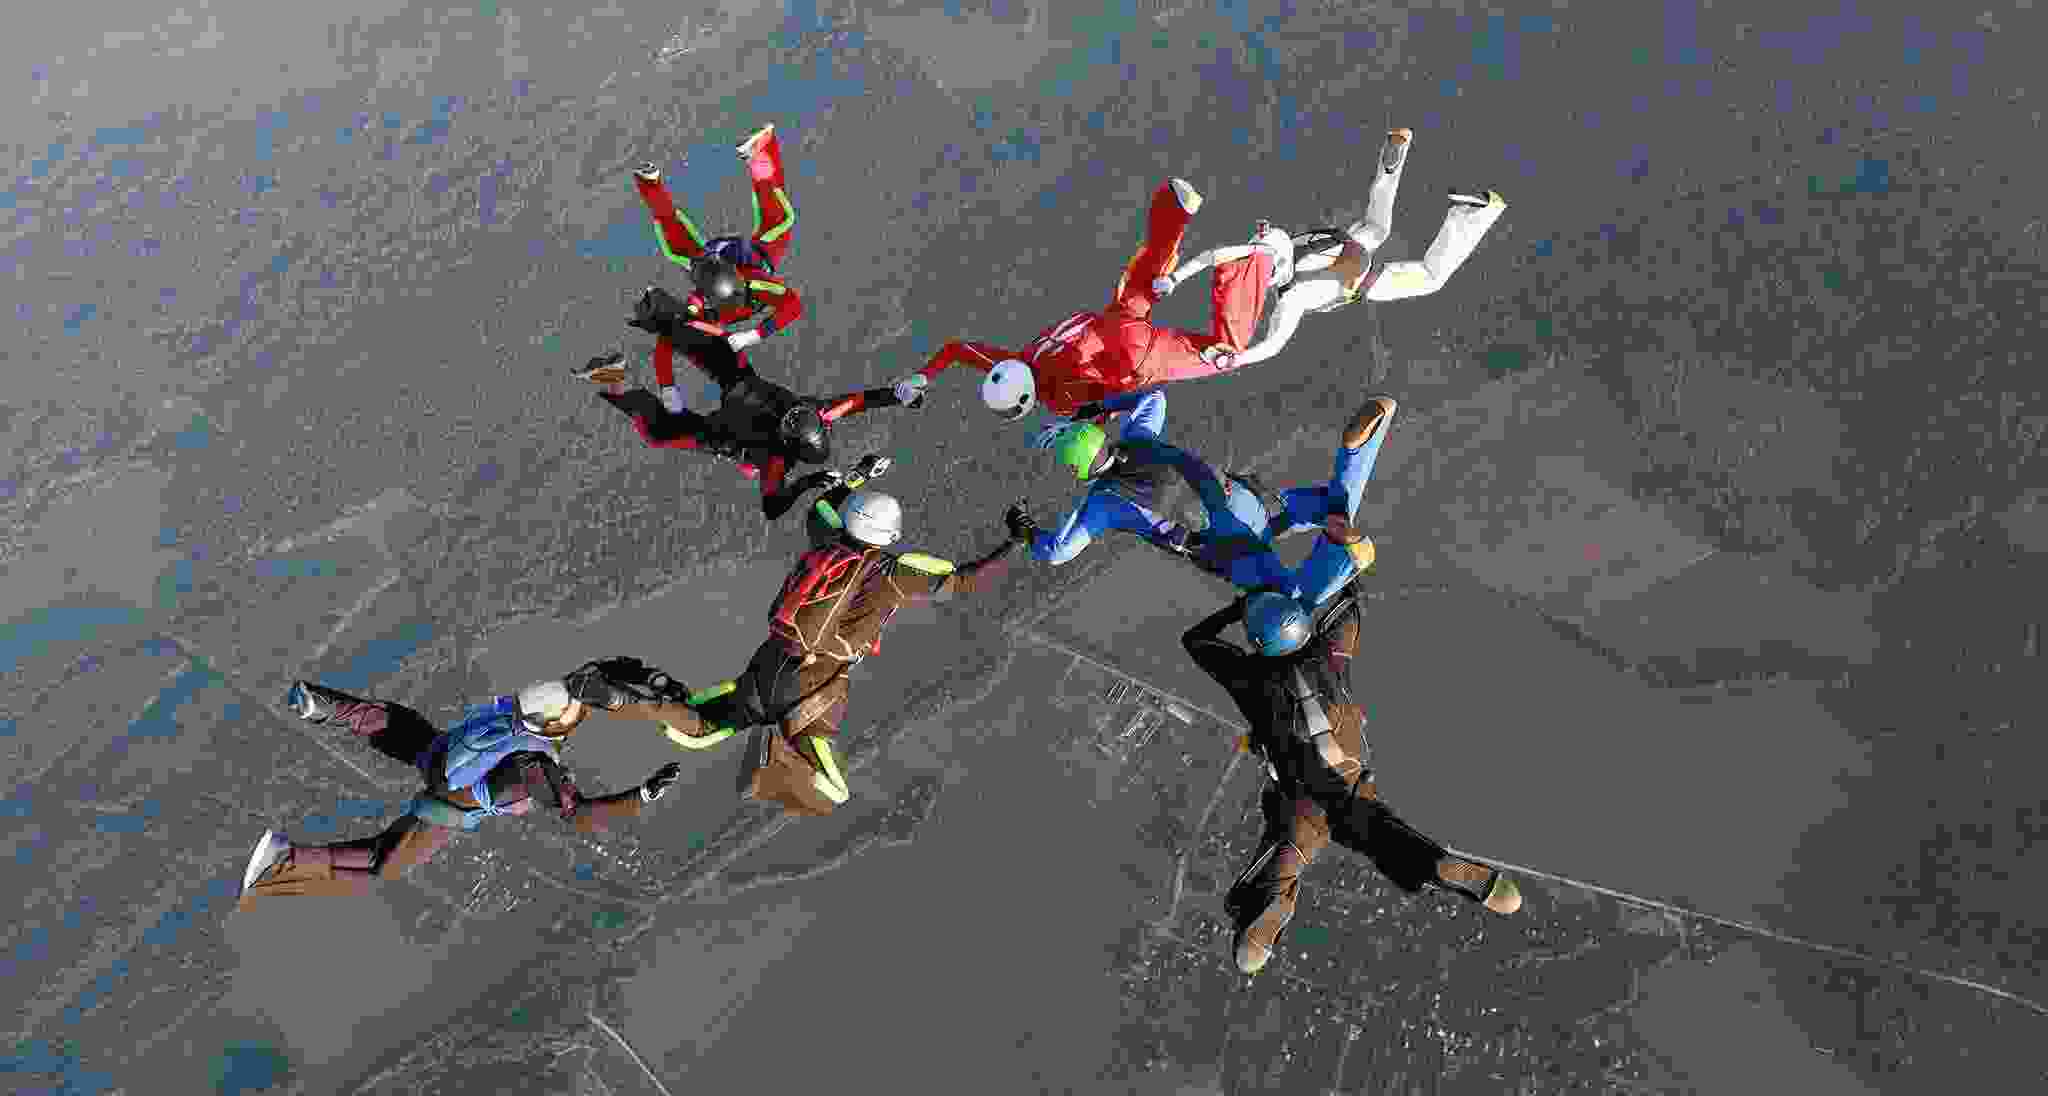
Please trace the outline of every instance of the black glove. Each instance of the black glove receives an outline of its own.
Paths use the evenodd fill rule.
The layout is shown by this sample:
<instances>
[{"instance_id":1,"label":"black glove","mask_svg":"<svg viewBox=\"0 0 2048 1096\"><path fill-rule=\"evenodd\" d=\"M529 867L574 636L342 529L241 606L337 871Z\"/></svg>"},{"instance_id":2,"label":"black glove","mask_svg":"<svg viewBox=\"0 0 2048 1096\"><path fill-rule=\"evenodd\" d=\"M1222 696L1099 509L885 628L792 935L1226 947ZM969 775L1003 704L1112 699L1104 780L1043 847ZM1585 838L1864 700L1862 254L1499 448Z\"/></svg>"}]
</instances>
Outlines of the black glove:
<instances>
[{"instance_id":1,"label":"black glove","mask_svg":"<svg viewBox=\"0 0 2048 1096\"><path fill-rule=\"evenodd\" d=\"M1101 401L1089 401L1076 407L1071 418L1074 422L1091 421L1108 413Z\"/></svg>"},{"instance_id":2,"label":"black glove","mask_svg":"<svg viewBox=\"0 0 2048 1096\"><path fill-rule=\"evenodd\" d=\"M718 435L700 439L699 449L715 457L731 460L738 460L743 457L744 445L739 441L728 436Z\"/></svg>"},{"instance_id":3,"label":"black glove","mask_svg":"<svg viewBox=\"0 0 2048 1096\"><path fill-rule=\"evenodd\" d=\"M641 701L665 699L656 679L669 682L668 675L636 658L614 656L585 663L565 677L564 684L574 699L612 712L626 704Z\"/></svg>"},{"instance_id":4,"label":"black glove","mask_svg":"<svg viewBox=\"0 0 2048 1096\"><path fill-rule=\"evenodd\" d=\"M676 762L669 762L660 767L640 788L642 802L652 802L658 799L680 778L681 766Z\"/></svg>"},{"instance_id":5,"label":"black glove","mask_svg":"<svg viewBox=\"0 0 2048 1096\"><path fill-rule=\"evenodd\" d=\"M1030 542L1039 531L1039 527L1028 513L1024 500L1020 500L1005 511L1004 520L1010 539L1019 542Z\"/></svg>"}]
</instances>

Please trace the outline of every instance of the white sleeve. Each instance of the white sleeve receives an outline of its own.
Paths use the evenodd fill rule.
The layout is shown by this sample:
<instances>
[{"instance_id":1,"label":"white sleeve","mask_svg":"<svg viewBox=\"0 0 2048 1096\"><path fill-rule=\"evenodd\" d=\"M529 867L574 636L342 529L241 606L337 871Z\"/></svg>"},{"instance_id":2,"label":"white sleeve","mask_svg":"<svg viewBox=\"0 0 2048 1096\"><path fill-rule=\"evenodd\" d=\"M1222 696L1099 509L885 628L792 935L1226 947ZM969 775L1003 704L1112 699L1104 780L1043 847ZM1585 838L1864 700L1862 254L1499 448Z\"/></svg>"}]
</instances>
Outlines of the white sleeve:
<instances>
[{"instance_id":1,"label":"white sleeve","mask_svg":"<svg viewBox=\"0 0 2048 1096\"><path fill-rule=\"evenodd\" d=\"M1278 294L1268 320L1265 336L1236 356L1236 366L1240 368L1258 364L1278 354L1292 337L1308 308L1308 301L1293 292Z\"/></svg>"}]
</instances>

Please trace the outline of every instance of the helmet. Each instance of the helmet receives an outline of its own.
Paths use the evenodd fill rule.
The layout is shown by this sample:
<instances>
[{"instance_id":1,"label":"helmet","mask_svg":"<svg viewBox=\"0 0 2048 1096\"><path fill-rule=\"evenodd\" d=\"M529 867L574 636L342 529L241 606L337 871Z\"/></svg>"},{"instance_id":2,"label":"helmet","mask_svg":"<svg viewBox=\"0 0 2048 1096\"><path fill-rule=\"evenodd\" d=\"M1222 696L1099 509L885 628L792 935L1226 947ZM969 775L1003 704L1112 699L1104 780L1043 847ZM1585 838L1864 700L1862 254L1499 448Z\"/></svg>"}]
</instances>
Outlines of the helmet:
<instances>
[{"instance_id":1,"label":"helmet","mask_svg":"<svg viewBox=\"0 0 2048 1096\"><path fill-rule=\"evenodd\" d=\"M1107 448L1107 436L1101 428L1091 423L1075 423L1062 428L1053 438L1052 447L1056 460L1061 464L1072 468L1078 480L1085 482L1094 476Z\"/></svg>"},{"instance_id":2,"label":"helmet","mask_svg":"<svg viewBox=\"0 0 2048 1096\"><path fill-rule=\"evenodd\" d=\"M779 436L799 462L824 464L830 457L829 437L826 423L816 407L808 403L800 403L786 412L779 424Z\"/></svg>"},{"instance_id":3,"label":"helmet","mask_svg":"<svg viewBox=\"0 0 2048 1096\"><path fill-rule=\"evenodd\" d=\"M877 491L859 490L849 496L841 508L845 535L858 542L875 547L886 547L901 538L902 508L894 497Z\"/></svg>"},{"instance_id":4,"label":"helmet","mask_svg":"<svg viewBox=\"0 0 2048 1096\"><path fill-rule=\"evenodd\" d=\"M572 698L565 684L558 679L534 683L522 689L517 696L518 709L523 719L537 728L557 720L566 712L572 702Z\"/></svg>"},{"instance_id":5,"label":"helmet","mask_svg":"<svg viewBox=\"0 0 2048 1096\"><path fill-rule=\"evenodd\" d=\"M696 291L706 302L720 309L743 304L748 298L747 284L738 267L728 258L714 253L697 257L691 264L691 280Z\"/></svg>"},{"instance_id":6,"label":"helmet","mask_svg":"<svg viewBox=\"0 0 2048 1096\"><path fill-rule=\"evenodd\" d=\"M1035 378L1030 366L1021 360L1012 358L997 363L988 373L983 383L981 392L985 405L1008 421L1015 421L1025 416L1035 404Z\"/></svg>"},{"instance_id":7,"label":"helmet","mask_svg":"<svg viewBox=\"0 0 2048 1096\"><path fill-rule=\"evenodd\" d=\"M1312 628L1309 616L1294 599L1278 593L1268 591L1255 594L1246 602L1245 627L1247 637L1261 656L1281 656L1299 650L1311 636Z\"/></svg>"}]
</instances>

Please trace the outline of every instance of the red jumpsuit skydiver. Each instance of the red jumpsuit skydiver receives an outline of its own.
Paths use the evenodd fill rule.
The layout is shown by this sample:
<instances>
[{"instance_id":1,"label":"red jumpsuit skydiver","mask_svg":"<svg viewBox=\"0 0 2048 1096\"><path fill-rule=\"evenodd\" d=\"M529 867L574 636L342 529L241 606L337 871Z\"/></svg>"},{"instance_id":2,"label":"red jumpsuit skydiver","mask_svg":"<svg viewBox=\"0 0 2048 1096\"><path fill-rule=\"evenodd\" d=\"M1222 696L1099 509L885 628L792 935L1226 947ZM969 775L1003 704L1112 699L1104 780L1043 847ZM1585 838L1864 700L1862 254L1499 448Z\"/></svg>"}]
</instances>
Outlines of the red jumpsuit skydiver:
<instances>
[{"instance_id":1,"label":"red jumpsuit skydiver","mask_svg":"<svg viewBox=\"0 0 2048 1096\"><path fill-rule=\"evenodd\" d=\"M1182 181L1179 195L1172 179L1153 192L1143 241L1126 267L1109 304L1102 313L1079 311L1045 330L1022 352L978 341L948 341L918 373L930 379L952 365L965 363L985 372L1008 358L1028 362L1034 375L1037 401L1057 416L1070 417L1079 405L1168 382L1216 375L1234 367L1229 357L1212 361L1218 350L1234 353L1246 347L1257 329L1274 269L1273 257L1260 249L1235 261L1216 264L1212 292L1212 330L1207 336L1151 323L1150 312L1157 301L1153 282L1174 270L1185 231L1202 199Z\"/></svg>"}]
</instances>

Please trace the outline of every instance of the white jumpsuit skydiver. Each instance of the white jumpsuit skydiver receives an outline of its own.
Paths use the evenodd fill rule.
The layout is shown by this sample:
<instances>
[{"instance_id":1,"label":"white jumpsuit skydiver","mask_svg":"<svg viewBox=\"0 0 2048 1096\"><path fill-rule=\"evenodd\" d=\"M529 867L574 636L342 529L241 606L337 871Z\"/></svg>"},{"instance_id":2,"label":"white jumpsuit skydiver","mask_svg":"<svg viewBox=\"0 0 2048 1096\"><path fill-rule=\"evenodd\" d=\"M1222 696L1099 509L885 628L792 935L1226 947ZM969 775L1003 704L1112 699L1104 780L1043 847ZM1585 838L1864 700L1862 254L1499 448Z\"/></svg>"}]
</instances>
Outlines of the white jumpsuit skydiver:
<instances>
[{"instance_id":1,"label":"white jumpsuit skydiver","mask_svg":"<svg viewBox=\"0 0 2048 1096\"><path fill-rule=\"evenodd\" d=\"M1443 287L1475 250L1483 237L1505 210L1506 202L1494 191L1454 194L1441 228L1422 259L1374 264L1374 254L1390 234L1391 213L1413 136L1408 129L1391 130L1381 153L1380 168L1370 188L1366 214L1339 236L1331 233L1325 245L1293 258L1291 281L1284 261L1277 265L1273 282L1280 289L1262 338L1234 356L1237 368L1258 364L1279 353L1294 335L1304 315L1331 311L1358 300L1391 301L1428 295ZM1163 280L1168 290L1208 267L1250 253L1254 243L1204 250Z\"/></svg>"}]
</instances>

